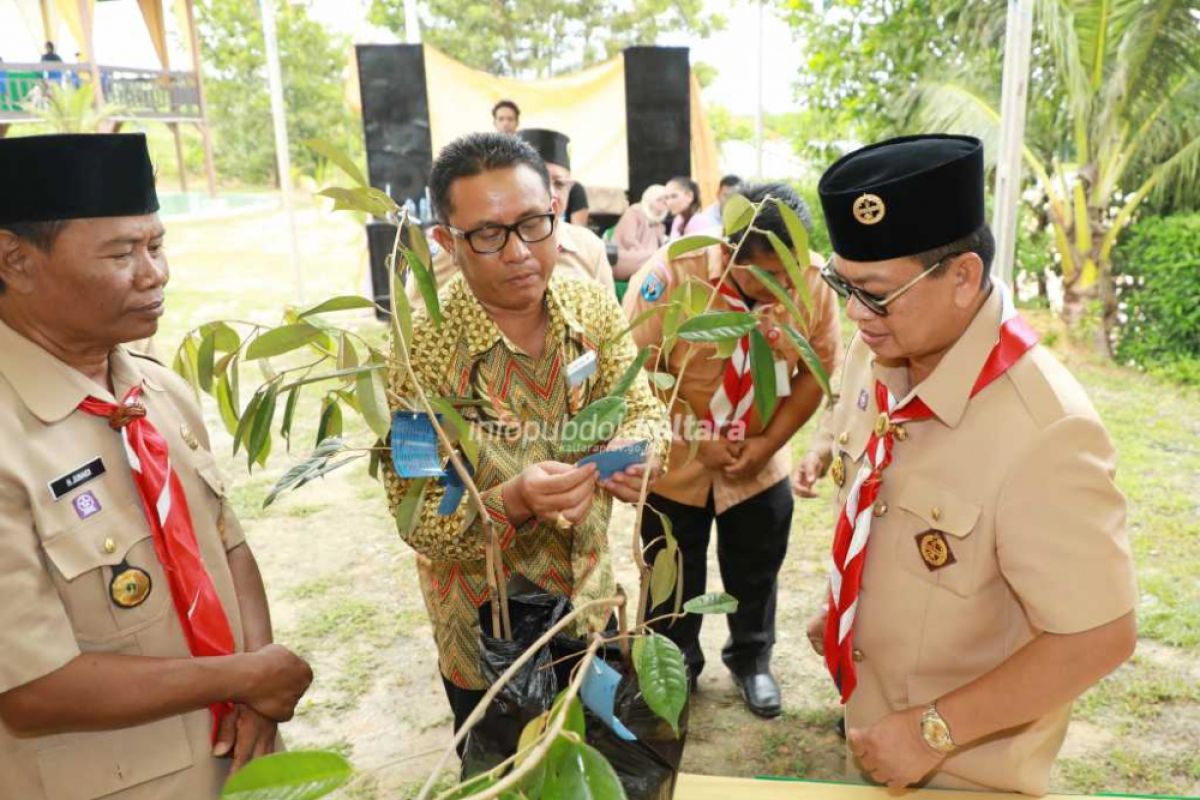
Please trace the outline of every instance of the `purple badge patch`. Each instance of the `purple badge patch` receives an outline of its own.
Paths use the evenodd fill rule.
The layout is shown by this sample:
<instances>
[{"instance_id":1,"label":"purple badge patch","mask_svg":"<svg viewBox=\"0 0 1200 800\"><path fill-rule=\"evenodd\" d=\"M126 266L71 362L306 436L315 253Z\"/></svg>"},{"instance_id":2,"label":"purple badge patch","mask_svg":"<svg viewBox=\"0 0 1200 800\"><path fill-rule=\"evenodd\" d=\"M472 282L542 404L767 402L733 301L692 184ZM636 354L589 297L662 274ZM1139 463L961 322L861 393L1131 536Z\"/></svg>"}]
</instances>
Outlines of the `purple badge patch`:
<instances>
[{"instance_id":1,"label":"purple badge patch","mask_svg":"<svg viewBox=\"0 0 1200 800\"><path fill-rule=\"evenodd\" d=\"M869 400L869 395L866 389L862 389L858 397L857 405L860 410L866 410Z\"/></svg>"},{"instance_id":2,"label":"purple badge patch","mask_svg":"<svg viewBox=\"0 0 1200 800\"><path fill-rule=\"evenodd\" d=\"M81 519L86 519L102 510L102 507L92 491L88 491L81 494L74 499L72 503L77 515Z\"/></svg>"}]
</instances>

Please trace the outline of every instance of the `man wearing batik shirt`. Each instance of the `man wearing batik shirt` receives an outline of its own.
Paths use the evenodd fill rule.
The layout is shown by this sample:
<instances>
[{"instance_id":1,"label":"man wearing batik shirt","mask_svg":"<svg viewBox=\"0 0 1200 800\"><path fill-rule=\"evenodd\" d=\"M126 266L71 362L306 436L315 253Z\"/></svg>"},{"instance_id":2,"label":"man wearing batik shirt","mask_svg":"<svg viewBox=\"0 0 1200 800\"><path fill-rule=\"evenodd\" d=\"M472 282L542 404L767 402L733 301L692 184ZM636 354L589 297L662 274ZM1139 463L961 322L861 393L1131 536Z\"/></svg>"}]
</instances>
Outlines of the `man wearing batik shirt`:
<instances>
[{"instance_id":1,"label":"man wearing batik shirt","mask_svg":"<svg viewBox=\"0 0 1200 800\"><path fill-rule=\"evenodd\" d=\"M419 381L429 395L467 398L462 410L481 446L474 478L491 519L498 528L504 571L526 578L552 594L570 596L575 606L616 593L606 537L612 498L636 500L644 468L652 469L666 452L669 436L665 411L640 374L625 395L628 411L609 444L648 441L648 462L599 481L594 465L575 467L579 454L566 453L557 434L563 421L614 390L636 354L622 312L611 293L589 282L554 277L559 207L552 197L546 165L535 150L515 136L471 134L448 144L434 164L429 182L439 223L433 236L452 255L459 272L438 292L444 320L439 328L418 312L409 356ZM485 556L486 530L467 498L450 514L438 515L446 489L431 483L425 491L415 527L403 536L418 553L422 587L432 619L441 673L458 728L480 699L488 683L480 670L479 609L489 598ZM397 509L410 485L388 468L384 474L390 504ZM401 370L388 376L393 398L411 397L415 390ZM602 627L611 612L603 609L580 621L574 634ZM595 357L595 371L578 381L574 367Z\"/></svg>"},{"instance_id":2,"label":"man wearing batik shirt","mask_svg":"<svg viewBox=\"0 0 1200 800\"><path fill-rule=\"evenodd\" d=\"M718 358L715 345L678 342L662 358L659 368L681 380L678 400L673 412L675 439L667 475L656 482L649 503L670 519L683 557L683 596L688 599L705 592L708 541L714 517L718 528L718 559L725 590L739 600L738 610L729 616L730 638L721 655L733 674L750 711L768 718L781 712L781 695L768 666L774 641L777 576L786 552L794 504L788 484L791 438L821 404L822 392L814 376L800 362L800 352L782 326L787 322L806 335L827 372L832 371L839 347L836 297L819 277L820 256L808 253L803 276L813 306L804 320L788 320L785 308L748 267L752 264L771 274L803 308L799 292L764 232L770 231L791 247L791 237L775 201L766 201L727 275L731 247L719 244L668 260L667 249L660 250L631 280L623 304L629 320L642 320L633 330L635 342L657 353L663 343L663 313L646 315L647 311L672 301L689 282L704 291L716 291L714 311L751 311L760 317L760 329L775 359L778 405L770 419L762 420L754 409L754 390L746 356L749 335L739 342L732 358ZM694 684L705 662L699 641L701 616L692 614L660 627L684 652ZM755 204L770 196L785 204L806 222L809 213L792 188L777 184L746 188L744 195ZM648 544L663 535L657 514L644 514L641 534ZM667 614L670 603L651 613ZM739 231L729 241L742 240Z\"/></svg>"}]
</instances>

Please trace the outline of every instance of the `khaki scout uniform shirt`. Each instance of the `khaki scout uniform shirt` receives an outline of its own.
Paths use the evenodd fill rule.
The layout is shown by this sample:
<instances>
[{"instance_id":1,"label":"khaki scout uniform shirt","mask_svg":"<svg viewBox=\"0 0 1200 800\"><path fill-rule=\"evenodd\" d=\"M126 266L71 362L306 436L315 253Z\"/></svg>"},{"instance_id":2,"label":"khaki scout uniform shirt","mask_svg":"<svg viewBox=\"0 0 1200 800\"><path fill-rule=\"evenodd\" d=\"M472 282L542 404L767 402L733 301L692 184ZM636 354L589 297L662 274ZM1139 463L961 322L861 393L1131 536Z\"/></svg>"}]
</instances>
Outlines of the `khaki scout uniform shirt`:
<instances>
[{"instance_id":1,"label":"khaki scout uniform shirt","mask_svg":"<svg viewBox=\"0 0 1200 800\"><path fill-rule=\"evenodd\" d=\"M659 369L676 376L683 370L683 380L672 415L675 437L667 473L653 484L654 493L687 505L704 507L711 490L717 514L764 491L790 475L792 465L790 447L785 446L776 451L759 474L746 479L732 479L705 467L697 458L690 458L685 418L688 406L698 420L704 420L712 397L722 384L728 360L715 358L716 345L677 342ZM667 264L667 248L662 248L632 277L622 305L631 321L654 306L670 301L672 292L691 277L709 286L722 274L729 254L723 247L714 246L679 256ZM812 253L813 266L804 273L814 307L806 325L792 325L805 334L827 372L832 373L840 348L837 298L818 273L819 255ZM777 303L765 307L768 319L761 327L778 360L785 362L788 381L798 372L799 354L793 342L777 326L789 320L786 308ZM637 346L654 348L646 367L653 370L659 345L663 342L663 312L645 319L632 333ZM745 433L750 436L760 434L766 425L753 410ZM734 311L719 294L711 310ZM698 350L682 368L690 347ZM654 280L648 293L643 295L643 285ZM793 292L797 305L802 306L797 293ZM673 389L661 394L668 399Z\"/></svg>"},{"instance_id":2,"label":"khaki scout uniform shirt","mask_svg":"<svg viewBox=\"0 0 1200 800\"><path fill-rule=\"evenodd\" d=\"M587 228L558 220L556 230L558 253L554 274L559 276L589 279L604 287L609 294L615 295L614 278L604 242ZM458 271L450 251L442 247L433 257L433 273L438 288L443 287ZM415 280L410 277L406 290L410 303L419 308L423 308L420 292Z\"/></svg>"},{"instance_id":3,"label":"khaki scout uniform shirt","mask_svg":"<svg viewBox=\"0 0 1200 800\"><path fill-rule=\"evenodd\" d=\"M143 381L148 418L166 440L174 468L184 488L201 554L226 612L239 650L242 646L241 616L225 552L245 541L241 527L228 507L200 413L190 388L167 368L117 347L110 356L113 395L0 322L0 514L0 693L53 673L83 652L177 658L190 656L119 434L103 419L75 410L87 394L112 403L120 400L132 385ZM207 708L130 728L19 738L0 722L0 795L7 800L167 800L217 797L226 778L229 761L211 757L211 716ZM146 571L152 587L143 604L127 609L113 604L109 586L115 566L123 562ZM98 459L103 463L104 474L78 483L56 501L48 484Z\"/></svg>"},{"instance_id":4,"label":"khaki scout uniform shirt","mask_svg":"<svg viewBox=\"0 0 1200 800\"><path fill-rule=\"evenodd\" d=\"M1090 630L1131 612L1138 601L1125 526L1125 501L1113 482L1115 454L1104 427L1080 385L1048 351L1036 346L972 399L969 393L998 337L1001 309L999 292L994 290L967 330L922 384L910 388L906 368L885 367L857 337L848 352L839 402L824 428L846 472L835 502L841 510L877 418L873 384L880 378L903 404L911 393L920 396L936 417L905 425L906 441L897 440L876 506L854 632L858 685L846 708L846 727L865 727L891 712L930 703L992 670L1041 633L1071 634ZM969 745L947 757L931 782L933 786L976 787L1045 794L1051 767L1067 731L1069 703L1024 726ZM934 570L927 566L916 540L930 529L943 532L953 560Z\"/></svg>"}]
</instances>

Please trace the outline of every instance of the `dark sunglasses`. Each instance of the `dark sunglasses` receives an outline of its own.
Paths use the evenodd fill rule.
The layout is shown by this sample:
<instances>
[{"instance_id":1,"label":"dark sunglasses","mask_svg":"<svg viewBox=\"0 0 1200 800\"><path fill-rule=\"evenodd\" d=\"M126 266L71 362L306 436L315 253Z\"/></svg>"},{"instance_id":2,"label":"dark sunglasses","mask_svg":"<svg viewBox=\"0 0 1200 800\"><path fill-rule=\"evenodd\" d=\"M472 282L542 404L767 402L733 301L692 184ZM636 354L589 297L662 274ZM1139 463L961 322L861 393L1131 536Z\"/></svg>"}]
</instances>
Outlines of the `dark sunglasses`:
<instances>
[{"instance_id":1,"label":"dark sunglasses","mask_svg":"<svg viewBox=\"0 0 1200 800\"><path fill-rule=\"evenodd\" d=\"M841 298L847 299L853 295L868 311L877 316L883 317L888 315L888 306L895 300L937 269L948 260L962 253L947 254L903 286L886 295L872 293L850 283L834 270L832 255L821 269L820 274L826 282Z\"/></svg>"}]
</instances>

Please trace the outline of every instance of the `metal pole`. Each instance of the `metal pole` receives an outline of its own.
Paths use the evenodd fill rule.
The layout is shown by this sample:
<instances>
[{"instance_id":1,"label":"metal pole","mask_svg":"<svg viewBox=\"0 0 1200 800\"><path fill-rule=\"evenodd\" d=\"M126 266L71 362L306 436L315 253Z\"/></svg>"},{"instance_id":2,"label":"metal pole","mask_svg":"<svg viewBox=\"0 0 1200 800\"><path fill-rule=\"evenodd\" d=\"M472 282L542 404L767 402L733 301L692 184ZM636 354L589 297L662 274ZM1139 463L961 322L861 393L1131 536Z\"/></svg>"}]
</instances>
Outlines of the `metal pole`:
<instances>
[{"instance_id":1,"label":"metal pole","mask_svg":"<svg viewBox=\"0 0 1200 800\"><path fill-rule=\"evenodd\" d=\"M275 0L260 0L260 8L263 22L264 40L267 57L268 77L275 137L276 160L283 205L287 216L290 240L290 259L295 279L295 289L298 302L304 303L304 291L303 276L299 255L298 241L290 182L290 157L283 96L281 70L278 50L274 11L271 3Z\"/></svg>"},{"instance_id":2,"label":"metal pole","mask_svg":"<svg viewBox=\"0 0 1200 800\"><path fill-rule=\"evenodd\" d=\"M763 126L764 60L763 56L764 44L764 13L762 0L756 0L757 9L756 48L756 66L757 70L755 120L755 177L760 181L763 177Z\"/></svg>"},{"instance_id":3,"label":"metal pole","mask_svg":"<svg viewBox=\"0 0 1200 800\"><path fill-rule=\"evenodd\" d=\"M1001 130L996 172L993 230L996 240L996 270L1000 280L1011 286L1013 282L1014 263L1020 195L1023 140L1024 136L1033 24L1033 0L1008 0L1001 110Z\"/></svg>"},{"instance_id":4,"label":"metal pole","mask_svg":"<svg viewBox=\"0 0 1200 800\"><path fill-rule=\"evenodd\" d=\"M417 0L404 0L405 18L405 26L406 42L409 44L420 44L422 40L421 35L420 22L418 14L418 5Z\"/></svg>"}]
</instances>

